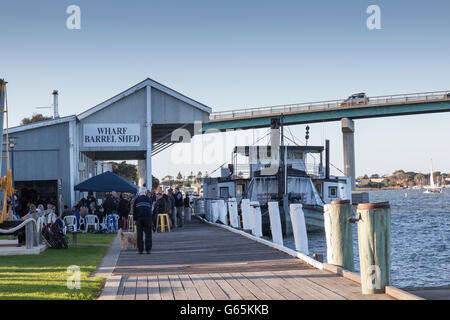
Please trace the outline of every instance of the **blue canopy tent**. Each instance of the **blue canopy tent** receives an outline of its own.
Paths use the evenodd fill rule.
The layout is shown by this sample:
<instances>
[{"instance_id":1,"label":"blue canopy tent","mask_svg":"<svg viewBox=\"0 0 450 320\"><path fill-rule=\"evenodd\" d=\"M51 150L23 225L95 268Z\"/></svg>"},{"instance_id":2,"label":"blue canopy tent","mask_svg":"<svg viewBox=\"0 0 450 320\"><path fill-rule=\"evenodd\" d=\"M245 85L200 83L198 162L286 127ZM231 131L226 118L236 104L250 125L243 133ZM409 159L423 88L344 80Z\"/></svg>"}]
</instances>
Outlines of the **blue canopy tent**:
<instances>
[{"instance_id":1,"label":"blue canopy tent","mask_svg":"<svg viewBox=\"0 0 450 320\"><path fill-rule=\"evenodd\" d=\"M108 171L84 181L74 187L74 191L89 192L113 192L111 191L132 193L134 194L138 191L138 187L133 184L125 179L109 171Z\"/></svg>"}]
</instances>

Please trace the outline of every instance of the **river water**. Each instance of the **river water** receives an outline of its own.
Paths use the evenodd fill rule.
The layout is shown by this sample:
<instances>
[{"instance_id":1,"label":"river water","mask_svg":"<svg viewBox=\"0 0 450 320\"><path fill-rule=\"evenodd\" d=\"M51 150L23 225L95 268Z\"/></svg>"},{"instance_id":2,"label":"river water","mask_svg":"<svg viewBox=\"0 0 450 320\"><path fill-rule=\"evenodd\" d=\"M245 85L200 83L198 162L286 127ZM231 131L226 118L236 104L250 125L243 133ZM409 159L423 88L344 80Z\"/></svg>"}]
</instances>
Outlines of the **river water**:
<instances>
[{"instance_id":1,"label":"river water","mask_svg":"<svg viewBox=\"0 0 450 320\"><path fill-rule=\"evenodd\" d=\"M391 190L369 191L370 202L387 201L391 204L391 277L392 285L402 288L407 287L439 286L450 284L450 189L444 189L442 194L423 194L423 190ZM309 254L322 253L326 262L326 243L324 234L308 234ZM355 258L355 271L359 273L359 262L357 238L357 227L354 223L353 228L354 254ZM287 238L284 242L285 246L295 249L294 238Z\"/></svg>"}]
</instances>

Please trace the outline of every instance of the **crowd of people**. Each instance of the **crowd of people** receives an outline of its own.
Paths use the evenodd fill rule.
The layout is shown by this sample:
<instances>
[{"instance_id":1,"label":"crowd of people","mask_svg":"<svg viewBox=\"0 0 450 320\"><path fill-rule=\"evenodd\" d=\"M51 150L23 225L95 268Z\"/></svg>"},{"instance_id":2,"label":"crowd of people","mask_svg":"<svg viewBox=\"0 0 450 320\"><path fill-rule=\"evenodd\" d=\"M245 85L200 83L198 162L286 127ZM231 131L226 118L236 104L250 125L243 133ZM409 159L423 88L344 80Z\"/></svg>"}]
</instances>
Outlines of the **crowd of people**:
<instances>
[{"instance_id":1,"label":"crowd of people","mask_svg":"<svg viewBox=\"0 0 450 320\"><path fill-rule=\"evenodd\" d=\"M57 213L56 198L43 200L36 196L33 202L28 200L25 202L16 195L11 199L8 198L8 212L9 220L25 220L29 218L38 219L41 215L47 220L48 215L52 214L55 221L62 225L65 217L71 215L75 215L77 222L77 228L79 231L81 222L87 215L96 215L101 225L105 225L107 221L105 219L109 216L117 214L119 217L118 224L118 228L127 229L127 224L130 215L132 215L136 224L136 231L141 243L140 248L138 240L138 248L141 253L143 251L142 234L146 233L146 238L150 243L146 244L146 248L151 248L151 233L156 231L157 218L159 214L168 214L169 218L169 224L171 228L183 228L185 218L189 219L191 206L189 195L183 195L179 188L169 189L164 193L160 191L150 190L142 188L137 195L116 192L106 193L104 199L96 199L92 193L88 194L87 198L82 198L76 205L71 208L65 205L61 213ZM99 232L104 232L107 230L99 230Z\"/></svg>"},{"instance_id":2,"label":"crowd of people","mask_svg":"<svg viewBox=\"0 0 450 320\"><path fill-rule=\"evenodd\" d=\"M132 208L132 212L135 222L136 220L137 246L139 254L143 254L144 248L147 253L151 253L152 243L152 228L155 232L159 214L169 214L169 223L172 227L181 228L184 226L185 215L188 219L190 216L190 200L188 195L183 196L178 187L173 190L169 188L166 193L150 191L143 189L140 190L138 196L134 201ZM145 244L144 241L144 233L145 235Z\"/></svg>"}]
</instances>

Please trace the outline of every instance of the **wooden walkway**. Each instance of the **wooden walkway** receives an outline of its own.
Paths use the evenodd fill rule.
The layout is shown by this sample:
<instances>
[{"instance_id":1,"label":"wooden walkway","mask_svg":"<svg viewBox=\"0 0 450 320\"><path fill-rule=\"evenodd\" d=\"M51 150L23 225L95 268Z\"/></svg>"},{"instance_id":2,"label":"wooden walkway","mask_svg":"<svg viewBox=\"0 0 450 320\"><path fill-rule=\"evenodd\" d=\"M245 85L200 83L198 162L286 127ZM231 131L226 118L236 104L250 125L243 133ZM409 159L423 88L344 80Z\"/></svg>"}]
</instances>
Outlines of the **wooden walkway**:
<instances>
[{"instance_id":1,"label":"wooden walkway","mask_svg":"<svg viewBox=\"0 0 450 320\"><path fill-rule=\"evenodd\" d=\"M359 284L341 276L314 268L293 257L247 238L224 229L206 224L198 220L194 219L182 229L176 229L169 233L153 234L153 253L140 255L134 250L121 251L113 275L118 287L115 299L138 300L171 300L175 299L190 300L218 299L247 300L266 299L286 300L319 299L334 300L357 299L392 299L387 295L362 295Z\"/></svg>"}]
</instances>

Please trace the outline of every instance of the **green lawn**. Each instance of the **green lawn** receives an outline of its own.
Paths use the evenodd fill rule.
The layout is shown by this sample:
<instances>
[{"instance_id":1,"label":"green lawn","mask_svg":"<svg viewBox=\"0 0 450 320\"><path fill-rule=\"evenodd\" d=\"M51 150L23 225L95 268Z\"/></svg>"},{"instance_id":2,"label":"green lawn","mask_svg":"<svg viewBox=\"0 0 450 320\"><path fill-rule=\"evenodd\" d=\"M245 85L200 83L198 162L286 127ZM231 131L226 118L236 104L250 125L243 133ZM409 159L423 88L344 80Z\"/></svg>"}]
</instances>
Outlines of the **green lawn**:
<instances>
[{"instance_id":1,"label":"green lawn","mask_svg":"<svg viewBox=\"0 0 450 320\"><path fill-rule=\"evenodd\" d=\"M96 269L108 249L108 246L70 246L69 249L48 249L43 253L39 255L17 256L6 256L0 257L0 300L11 299L65 299L75 300L79 299L90 300L97 298L105 280L101 277L89 278L90 274ZM116 235L113 234L78 234L78 243L92 243L104 244L111 243ZM72 265L79 266L81 272L80 277L80 289L67 289L67 282L68 277L67 268ZM71 240L71 234L67 235Z\"/></svg>"},{"instance_id":2,"label":"green lawn","mask_svg":"<svg viewBox=\"0 0 450 320\"><path fill-rule=\"evenodd\" d=\"M78 233L77 238L77 242L79 243L96 244L110 244L114 240L117 235L118 234L104 234L84 233ZM72 234L68 233L67 236L70 244L72 241Z\"/></svg>"}]
</instances>

